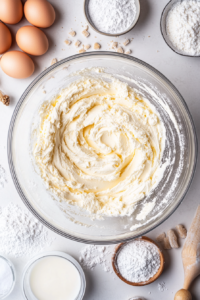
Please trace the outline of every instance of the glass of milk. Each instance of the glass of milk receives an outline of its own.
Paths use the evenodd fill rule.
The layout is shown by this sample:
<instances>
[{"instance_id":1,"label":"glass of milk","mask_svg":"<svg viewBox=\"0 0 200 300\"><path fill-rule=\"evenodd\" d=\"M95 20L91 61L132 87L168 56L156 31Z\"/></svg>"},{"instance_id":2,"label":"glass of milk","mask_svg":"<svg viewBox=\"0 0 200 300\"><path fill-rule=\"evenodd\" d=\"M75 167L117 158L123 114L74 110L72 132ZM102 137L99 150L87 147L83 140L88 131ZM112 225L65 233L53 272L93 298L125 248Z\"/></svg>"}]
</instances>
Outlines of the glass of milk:
<instances>
[{"instance_id":1,"label":"glass of milk","mask_svg":"<svg viewBox=\"0 0 200 300\"><path fill-rule=\"evenodd\" d=\"M52 252L48 252L39 255L35 257L26 265L22 280L22 291L25 299L30 300L74 300L82 300L85 292L86 282L84 272L79 264L74 258L69 255L62 252L54 251Z\"/></svg>"}]
</instances>

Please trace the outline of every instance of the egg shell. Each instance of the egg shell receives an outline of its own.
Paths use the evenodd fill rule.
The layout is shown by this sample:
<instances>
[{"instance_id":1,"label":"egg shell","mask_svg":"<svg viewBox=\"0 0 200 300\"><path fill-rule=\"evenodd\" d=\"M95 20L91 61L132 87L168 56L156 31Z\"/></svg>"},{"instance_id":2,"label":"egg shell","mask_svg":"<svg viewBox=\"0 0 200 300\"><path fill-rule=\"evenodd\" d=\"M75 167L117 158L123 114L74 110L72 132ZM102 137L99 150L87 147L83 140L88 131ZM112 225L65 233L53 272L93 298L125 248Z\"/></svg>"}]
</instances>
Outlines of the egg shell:
<instances>
[{"instance_id":1,"label":"egg shell","mask_svg":"<svg viewBox=\"0 0 200 300\"><path fill-rule=\"evenodd\" d=\"M21 0L0 0L0 20L8 24L15 24L19 22L22 18L23 16L23 8Z\"/></svg>"},{"instance_id":2,"label":"egg shell","mask_svg":"<svg viewBox=\"0 0 200 300\"><path fill-rule=\"evenodd\" d=\"M25 26L20 28L17 32L16 37L16 41L20 49L29 54L37 56L42 55L47 52L49 45L48 39L43 31L36 27L32 26L28 25L30 26Z\"/></svg>"},{"instance_id":3,"label":"egg shell","mask_svg":"<svg viewBox=\"0 0 200 300\"><path fill-rule=\"evenodd\" d=\"M34 64L32 60L27 54L20 51L9 51L2 56L0 61L0 65L2 69L7 75L11 77L20 79L30 77L34 71Z\"/></svg>"},{"instance_id":4,"label":"egg shell","mask_svg":"<svg viewBox=\"0 0 200 300\"><path fill-rule=\"evenodd\" d=\"M9 29L6 25L1 22L0 23L0 54L1 54L7 51L11 46L12 42L12 38L11 33Z\"/></svg>"},{"instance_id":5,"label":"egg shell","mask_svg":"<svg viewBox=\"0 0 200 300\"><path fill-rule=\"evenodd\" d=\"M38 27L45 28L49 27L54 23L55 19L55 11L53 7L48 1L44 0L27 0L24 6L24 13L27 20L33 25Z\"/></svg>"}]
</instances>

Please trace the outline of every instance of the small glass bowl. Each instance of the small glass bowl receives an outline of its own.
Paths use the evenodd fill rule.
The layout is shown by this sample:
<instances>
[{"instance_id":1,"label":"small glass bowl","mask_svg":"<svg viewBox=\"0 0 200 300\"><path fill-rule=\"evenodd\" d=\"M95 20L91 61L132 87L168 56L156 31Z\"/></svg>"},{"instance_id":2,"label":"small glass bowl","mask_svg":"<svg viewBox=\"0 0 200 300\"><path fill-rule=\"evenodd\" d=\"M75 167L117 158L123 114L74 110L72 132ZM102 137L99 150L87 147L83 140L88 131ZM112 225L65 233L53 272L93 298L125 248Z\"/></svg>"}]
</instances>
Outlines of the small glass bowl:
<instances>
[{"instance_id":1,"label":"small glass bowl","mask_svg":"<svg viewBox=\"0 0 200 300\"><path fill-rule=\"evenodd\" d=\"M49 256L54 256L63 258L67 260L73 264L76 268L79 273L81 282L81 285L79 293L76 299L77 300L82 300L84 296L86 288L86 282L85 275L81 266L80 265L74 258L67 254L59 251L50 251L38 255L32 258L25 267L24 272L22 278L22 291L24 298L24 299L31 300L37 300L37 299L33 294L31 290L30 283L30 281L29 281L32 268L39 260Z\"/></svg>"},{"instance_id":2,"label":"small glass bowl","mask_svg":"<svg viewBox=\"0 0 200 300\"><path fill-rule=\"evenodd\" d=\"M137 23L139 19L140 13L140 4L139 0L135 0L136 10L136 14L135 19L134 19L132 24L124 31L119 33L108 33L100 31L94 24L90 16L88 6L89 8L89 1L91 0L84 0L84 11L86 19L91 27L97 32L103 35L109 36L113 36L117 37L121 35L123 35L127 33L133 29Z\"/></svg>"},{"instance_id":3,"label":"small glass bowl","mask_svg":"<svg viewBox=\"0 0 200 300\"><path fill-rule=\"evenodd\" d=\"M12 273L13 278L13 282L10 289L7 294L6 294L2 296L0 296L0 300L4 299L10 295L14 288L16 281L16 272L14 266L11 261L4 257L5 256L0 255L0 259L6 260L5 261L10 268L10 269Z\"/></svg>"},{"instance_id":4,"label":"small glass bowl","mask_svg":"<svg viewBox=\"0 0 200 300\"><path fill-rule=\"evenodd\" d=\"M200 57L200 55L191 55L184 52L176 48L170 40L167 34L166 26L166 22L167 18L169 12L172 8L177 2L180 2L180 0L173 0L169 1L163 10L162 15L161 13L160 26L161 33L162 35L164 40L169 47L176 53L183 56L192 57Z\"/></svg>"}]
</instances>

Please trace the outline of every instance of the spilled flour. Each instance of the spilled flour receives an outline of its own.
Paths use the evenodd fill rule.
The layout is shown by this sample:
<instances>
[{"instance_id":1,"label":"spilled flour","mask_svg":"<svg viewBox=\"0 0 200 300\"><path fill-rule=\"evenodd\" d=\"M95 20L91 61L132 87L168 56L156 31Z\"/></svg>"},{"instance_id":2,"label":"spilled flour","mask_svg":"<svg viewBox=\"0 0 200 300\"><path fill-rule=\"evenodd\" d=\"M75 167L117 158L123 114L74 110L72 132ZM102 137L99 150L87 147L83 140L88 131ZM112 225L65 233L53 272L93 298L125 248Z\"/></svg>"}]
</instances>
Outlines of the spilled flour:
<instances>
[{"instance_id":1,"label":"spilled flour","mask_svg":"<svg viewBox=\"0 0 200 300\"><path fill-rule=\"evenodd\" d=\"M46 247L50 246L53 240L53 239L49 237L48 232L44 226L35 218L28 212L26 212L19 206L13 203L11 203L2 209L0 206L0 253L9 255L13 255L14 257L31 256L41 251Z\"/></svg>"},{"instance_id":2,"label":"spilled flour","mask_svg":"<svg viewBox=\"0 0 200 300\"><path fill-rule=\"evenodd\" d=\"M5 184L6 182L7 184L6 174L5 170L0 164L0 189L4 188Z\"/></svg>"},{"instance_id":3,"label":"spilled flour","mask_svg":"<svg viewBox=\"0 0 200 300\"><path fill-rule=\"evenodd\" d=\"M169 290L167 289L164 281L158 284L158 289L161 293L162 292Z\"/></svg>"},{"instance_id":4,"label":"spilled flour","mask_svg":"<svg viewBox=\"0 0 200 300\"><path fill-rule=\"evenodd\" d=\"M88 269L93 270L96 266L100 265L102 267L103 271L110 273L113 273L111 263L111 255L113 251L111 250L113 250L112 246L101 246L91 245L87 245L80 251L80 255L79 260L82 266L86 269Z\"/></svg>"}]
</instances>

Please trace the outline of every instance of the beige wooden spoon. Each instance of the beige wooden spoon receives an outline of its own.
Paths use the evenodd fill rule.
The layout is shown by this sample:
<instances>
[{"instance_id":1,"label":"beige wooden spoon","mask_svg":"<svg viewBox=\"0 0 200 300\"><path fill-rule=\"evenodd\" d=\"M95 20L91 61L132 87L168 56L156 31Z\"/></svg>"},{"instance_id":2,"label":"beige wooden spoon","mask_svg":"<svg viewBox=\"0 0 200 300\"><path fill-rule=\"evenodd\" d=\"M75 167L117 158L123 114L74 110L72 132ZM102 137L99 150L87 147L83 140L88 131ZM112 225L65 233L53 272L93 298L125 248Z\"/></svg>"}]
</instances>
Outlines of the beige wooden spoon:
<instances>
[{"instance_id":1,"label":"beige wooden spoon","mask_svg":"<svg viewBox=\"0 0 200 300\"><path fill-rule=\"evenodd\" d=\"M184 280L183 289L182 289L176 293L174 300L192 300L192 296L188 290L190 285L195 278L200 274L200 204L198 207L190 228L188 232L187 236L182 252L182 259L184 270Z\"/></svg>"}]
</instances>

